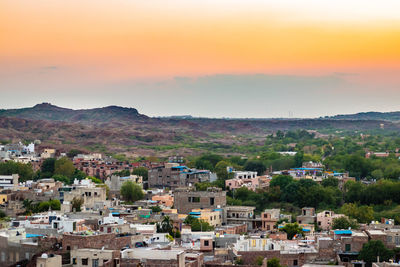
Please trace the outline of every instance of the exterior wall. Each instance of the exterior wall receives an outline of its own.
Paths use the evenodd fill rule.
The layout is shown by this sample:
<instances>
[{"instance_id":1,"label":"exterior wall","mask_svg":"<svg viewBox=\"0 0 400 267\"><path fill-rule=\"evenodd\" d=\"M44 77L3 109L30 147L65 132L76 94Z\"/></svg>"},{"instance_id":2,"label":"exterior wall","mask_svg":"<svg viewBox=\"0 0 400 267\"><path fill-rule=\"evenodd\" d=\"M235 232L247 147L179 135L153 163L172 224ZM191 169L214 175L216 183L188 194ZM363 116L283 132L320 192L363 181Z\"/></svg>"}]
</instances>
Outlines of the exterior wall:
<instances>
[{"instance_id":1,"label":"exterior wall","mask_svg":"<svg viewBox=\"0 0 400 267\"><path fill-rule=\"evenodd\" d=\"M64 234L62 242L63 251L65 252L69 250L79 249L86 248L100 249L103 247L107 249L118 250L124 247L128 244L134 244L140 236L129 236L131 235L119 237L115 234L111 233L107 234L94 235L90 236L78 235Z\"/></svg>"},{"instance_id":2,"label":"exterior wall","mask_svg":"<svg viewBox=\"0 0 400 267\"><path fill-rule=\"evenodd\" d=\"M3 204L7 202L8 200L8 195L6 194L0 194L0 204Z\"/></svg>"},{"instance_id":3,"label":"exterior wall","mask_svg":"<svg viewBox=\"0 0 400 267\"><path fill-rule=\"evenodd\" d=\"M38 257L36 263L36 267L57 267L62 266L62 256L60 255L56 255L52 256L48 256L47 258Z\"/></svg>"},{"instance_id":4,"label":"exterior wall","mask_svg":"<svg viewBox=\"0 0 400 267\"><path fill-rule=\"evenodd\" d=\"M315 210L314 208L302 208L302 212L300 216L297 216L297 222L300 224L311 224L315 223L316 219Z\"/></svg>"},{"instance_id":5,"label":"exterior wall","mask_svg":"<svg viewBox=\"0 0 400 267\"><path fill-rule=\"evenodd\" d=\"M212 226L220 226L222 223L222 219L221 212L219 211L215 211L208 209L194 209L193 212L201 212L200 219L205 221L209 223Z\"/></svg>"},{"instance_id":6,"label":"exterior wall","mask_svg":"<svg viewBox=\"0 0 400 267\"><path fill-rule=\"evenodd\" d=\"M64 192L64 201L69 202L70 202L70 204L74 197L80 198L81 196L84 200L84 204L81 206L83 207L84 206L91 209L94 207L96 202L105 202L106 200L106 188L102 187L92 187L94 188L87 187L83 187L81 188L76 188L75 190L68 192Z\"/></svg>"},{"instance_id":7,"label":"exterior wall","mask_svg":"<svg viewBox=\"0 0 400 267\"><path fill-rule=\"evenodd\" d=\"M342 217L346 217L345 216L344 214L336 214L332 211L324 211L317 214L317 224L320 229L325 230L331 230L333 222L334 219Z\"/></svg>"},{"instance_id":8,"label":"exterior wall","mask_svg":"<svg viewBox=\"0 0 400 267\"><path fill-rule=\"evenodd\" d=\"M168 207L172 207L174 204L174 197L170 195L154 195L156 196L152 196L152 200L158 202L164 206Z\"/></svg>"},{"instance_id":9,"label":"exterior wall","mask_svg":"<svg viewBox=\"0 0 400 267\"><path fill-rule=\"evenodd\" d=\"M208 209L222 208L226 206L226 192L219 189L214 188L207 191L193 191L186 189L181 190L181 189L175 191L174 194L174 205L180 214L181 213L188 214L191 210L196 209L205 209L210 208Z\"/></svg>"},{"instance_id":10,"label":"exterior wall","mask_svg":"<svg viewBox=\"0 0 400 267\"><path fill-rule=\"evenodd\" d=\"M99 267L100 266L104 266L102 265L106 262L112 261L111 262L115 259L119 259L120 255L119 251L115 250L106 250L84 249L79 249L77 250L72 250L71 253L71 262L73 266L82 267L86 267L84 266L90 267L94 266L94 263L97 262Z\"/></svg>"},{"instance_id":11,"label":"exterior wall","mask_svg":"<svg viewBox=\"0 0 400 267\"><path fill-rule=\"evenodd\" d=\"M282 266L294 267L295 266L301 266L308 262L310 262L318 257L318 253L306 253L286 254L279 251L239 251L238 253L241 257L243 259L243 263L249 265L256 265L256 260L259 256L269 259L274 258L278 258Z\"/></svg>"},{"instance_id":12,"label":"exterior wall","mask_svg":"<svg viewBox=\"0 0 400 267\"><path fill-rule=\"evenodd\" d=\"M210 181L210 172L206 171L200 171L188 172L189 169L181 169L174 167L159 167L149 170L148 177L148 183L150 188L162 188L166 187L174 189L174 188L185 187L189 186L189 184L194 184L199 182Z\"/></svg>"},{"instance_id":13,"label":"exterior wall","mask_svg":"<svg viewBox=\"0 0 400 267\"><path fill-rule=\"evenodd\" d=\"M261 218L262 226L261 226L263 231L273 231L277 229L276 224L279 221L280 211L279 209L268 209L261 213Z\"/></svg>"}]
</instances>

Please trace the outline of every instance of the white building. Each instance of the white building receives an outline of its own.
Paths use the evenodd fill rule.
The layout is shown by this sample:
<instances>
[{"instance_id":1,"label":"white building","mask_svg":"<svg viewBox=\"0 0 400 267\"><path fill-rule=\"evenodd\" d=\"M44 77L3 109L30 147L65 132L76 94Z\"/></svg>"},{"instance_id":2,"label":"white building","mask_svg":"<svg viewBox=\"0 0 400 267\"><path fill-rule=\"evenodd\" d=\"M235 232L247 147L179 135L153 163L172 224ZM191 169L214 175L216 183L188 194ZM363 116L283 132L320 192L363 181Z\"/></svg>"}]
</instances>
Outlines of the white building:
<instances>
[{"instance_id":1,"label":"white building","mask_svg":"<svg viewBox=\"0 0 400 267\"><path fill-rule=\"evenodd\" d=\"M19 176L18 174L15 174L11 175L0 175L0 188L3 189L8 189L15 190L18 186L18 182Z\"/></svg>"}]
</instances>

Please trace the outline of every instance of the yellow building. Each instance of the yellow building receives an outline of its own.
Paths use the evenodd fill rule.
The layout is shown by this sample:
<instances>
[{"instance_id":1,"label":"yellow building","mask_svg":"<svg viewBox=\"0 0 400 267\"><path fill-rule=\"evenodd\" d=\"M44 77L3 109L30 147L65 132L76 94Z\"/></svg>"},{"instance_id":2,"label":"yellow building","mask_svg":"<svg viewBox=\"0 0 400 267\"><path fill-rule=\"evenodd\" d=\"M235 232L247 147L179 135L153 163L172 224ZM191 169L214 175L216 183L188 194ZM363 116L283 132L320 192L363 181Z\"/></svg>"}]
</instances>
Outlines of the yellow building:
<instances>
[{"instance_id":1,"label":"yellow building","mask_svg":"<svg viewBox=\"0 0 400 267\"><path fill-rule=\"evenodd\" d=\"M3 204L7 202L8 201L8 197L7 194L0 194L0 204Z\"/></svg>"},{"instance_id":2,"label":"yellow building","mask_svg":"<svg viewBox=\"0 0 400 267\"><path fill-rule=\"evenodd\" d=\"M188 213L191 215L198 218L199 219L207 222L212 226L220 226L222 223L222 219L221 212L217 210L207 209L193 209L191 213Z\"/></svg>"}]
</instances>

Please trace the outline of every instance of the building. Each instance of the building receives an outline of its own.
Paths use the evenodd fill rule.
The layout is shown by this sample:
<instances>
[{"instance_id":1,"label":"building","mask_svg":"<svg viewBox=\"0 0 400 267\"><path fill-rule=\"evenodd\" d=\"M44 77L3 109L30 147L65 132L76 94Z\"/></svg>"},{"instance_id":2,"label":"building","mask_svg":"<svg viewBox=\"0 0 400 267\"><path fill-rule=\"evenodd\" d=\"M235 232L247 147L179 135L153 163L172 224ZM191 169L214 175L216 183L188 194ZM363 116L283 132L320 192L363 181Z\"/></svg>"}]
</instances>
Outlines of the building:
<instances>
[{"instance_id":1,"label":"building","mask_svg":"<svg viewBox=\"0 0 400 267\"><path fill-rule=\"evenodd\" d=\"M81 249L75 249L70 252L71 259L71 263L75 266L80 267L92 267L105 266L105 265L109 266L120 267L120 252L117 250L97 249L83 248Z\"/></svg>"},{"instance_id":2,"label":"building","mask_svg":"<svg viewBox=\"0 0 400 267\"><path fill-rule=\"evenodd\" d=\"M219 188L213 188L208 188L207 191L194 191L193 189L185 188L179 188L174 191L174 207L177 209L178 213L182 213L187 214L194 209L213 209L222 208L226 206L226 192Z\"/></svg>"},{"instance_id":3,"label":"building","mask_svg":"<svg viewBox=\"0 0 400 267\"><path fill-rule=\"evenodd\" d=\"M220 209L215 210L211 209L194 209L188 214L195 217L199 219L209 223L210 225L214 227L222 225L223 220L222 217L222 210Z\"/></svg>"},{"instance_id":4,"label":"building","mask_svg":"<svg viewBox=\"0 0 400 267\"><path fill-rule=\"evenodd\" d=\"M154 267L158 266L173 267L195 267L203 265L204 257L202 253L187 253L182 249L160 250L146 249L136 248L134 249L127 249L121 252L121 267L130 266L147 266Z\"/></svg>"},{"instance_id":5,"label":"building","mask_svg":"<svg viewBox=\"0 0 400 267\"><path fill-rule=\"evenodd\" d=\"M331 230L332 228L333 220L337 218L343 217L347 217L343 214L336 214L332 211L331 211L325 210L327 211L323 211L317 214L317 223L318 227L322 230Z\"/></svg>"},{"instance_id":6,"label":"building","mask_svg":"<svg viewBox=\"0 0 400 267\"><path fill-rule=\"evenodd\" d=\"M257 172L247 171L233 171L234 177L232 178L237 179L245 179L256 178L257 176Z\"/></svg>"},{"instance_id":7,"label":"building","mask_svg":"<svg viewBox=\"0 0 400 267\"><path fill-rule=\"evenodd\" d=\"M302 208L302 210L301 215L297 216L297 223L300 224L312 224L316 222L316 217L315 210L314 208L306 207L304 208Z\"/></svg>"},{"instance_id":8,"label":"building","mask_svg":"<svg viewBox=\"0 0 400 267\"><path fill-rule=\"evenodd\" d=\"M120 189L124 182L129 181L130 181L137 184L142 187L143 187L143 179L141 176L133 175L122 177L115 175L111 175L111 177L107 178L105 182L105 184L109 187L110 191L110 195L113 197L119 197L120 195Z\"/></svg>"},{"instance_id":9,"label":"building","mask_svg":"<svg viewBox=\"0 0 400 267\"><path fill-rule=\"evenodd\" d=\"M18 186L19 185L18 182L19 176L18 174L15 174L11 175L0 175L0 189L6 189L15 190Z\"/></svg>"},{"instance_id":10,"label":"building","mask_svg":"<svg viewBox=\"0 0 400 267\"><path fill-rule=\"evenodd\" d=\"M265 211L261 213L261 217L262 227L261 227L263 231L273 231L277 230L277 224L280 218L280 210L278 209L266 209Z\"/></svg>"},{"instance_id":11,"label":"building","mask_svg":"<svg viewBox=\"0 0 400 267\"><path fill-rule=\"evenodd\" d=\"M158 202L156 203L158 204L167 207L172 207L174 204L174 198L173 196L169 194L164 194L166 195L156 195L152 196L152 201Z\"/></svg>"},{"instance_id":12,"label":"building","mask_svg":"<svg viewBox=\"0 0 400 267\"><path fill-rule=\"evenodd\" d=\"M106 187L97 187L91 180L87 179L79 181L75 179L74 184L70 187L60 188L60 197L62 202L65 206L69 206L70 212L72 207L71 203L74 198L81 198L85 201L82 206L86 209L93 209L98 202L102 206L106 200Z\"/></svg>"},{"instance_id":13,"label":"building","mask_svg":"<svg viewBox=\"0 0 400 267\"><path fill-rule=\"evenodd\" d=\"M42 254L40 258L39 256L36 261L36 267L57 267L62 266L62 257L61 255L47 254Z\"/></svg>"},{"instance_id":14,"label":"building","mask_svg":"<svg viewBox=\"0 0 400 267\"><path fill-rule=\"evenodd\" d=\"M254 214L255 207L241 206L228 206L224 208L225 212L225 217L224 215L225 222L226 224L231 225L236 225L245 224L247 229L255 229L256 227L255 212Z\"/></svg>"},{"instance_id":15,"label":"building","mask_svg":"<svg viewBox=\"0 0 400 267\"><path fill-rule=\"evenodd\" d=\"M174 189L180 187L186 187L194 185L196 183L202 182L210 180L210 171L204 170L191 169L185 166L179 166L175 163L166 163L164 167L159 167L149 170L148 181L149 188L169 188Z\"/></svg>"}]
</instances>

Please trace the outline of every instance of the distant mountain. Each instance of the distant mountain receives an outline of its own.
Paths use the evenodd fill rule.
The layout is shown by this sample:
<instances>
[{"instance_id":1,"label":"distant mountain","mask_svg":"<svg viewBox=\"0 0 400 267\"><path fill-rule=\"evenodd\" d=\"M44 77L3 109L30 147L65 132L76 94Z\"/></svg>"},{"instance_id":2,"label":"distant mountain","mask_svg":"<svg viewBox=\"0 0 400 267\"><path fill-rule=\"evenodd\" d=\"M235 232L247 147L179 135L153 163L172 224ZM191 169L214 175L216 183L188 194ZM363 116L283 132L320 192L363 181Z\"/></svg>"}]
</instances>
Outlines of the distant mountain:
<instances>
[{"instance_id":1,"label":"distant mountain","mask_svg":"<svg viewBox=\"0 0 400 267\"><path fill-rule=\"evenodd\" d=\"M329 117L324 117L329 119L344 120L374 120L395 121L400 121L400 111L395 111L397 112L367 112L352 114L337 115Z\"/></svg>"},{"instance_id":2,"label":"distant mountain","mask_svg":"<svg viewBox=\"0 0 400 267\"><path fill-rule=\"evenodd\" d=\"M135 109L116 106L109 106L101 108L75 110L56 106L49 103L42 103L30 108L12 109L0 109L0 117L11 117L23 119L43 120L52 121L72 122L87 123L100 123L114 121L130 121L147 118L146 116L142 115Z\"/></svg>"},{"instance_id":3,"label":"distant mountain","mask_svg":"<svg viewBox=\"0 0 400 267\"><path fill-rule=\"evenodd\" d=\"M364 113L352 115L344 115L315 119L228 119L194 118L190 116L181 116L158 118L148 117L139 113L136 109L113 106L100 108L76 110L58 107L47 103L43 103L29 108L0 110L0 142L14 142L41 139L43 147L52 147L65 151L75 148L89 151L113 153L123 153L130 157L147 156L195 155L211 151L233 155L238 152L237 147L246 147L250 144L262 147L265 141L265 136L279 130L294 130L298 129L315 130L324 135L345 131L400 131L400 118L393 115L397 113ZM391 114L392 116L378 117L382 114Z\"/></svg>"}]
</instances>

